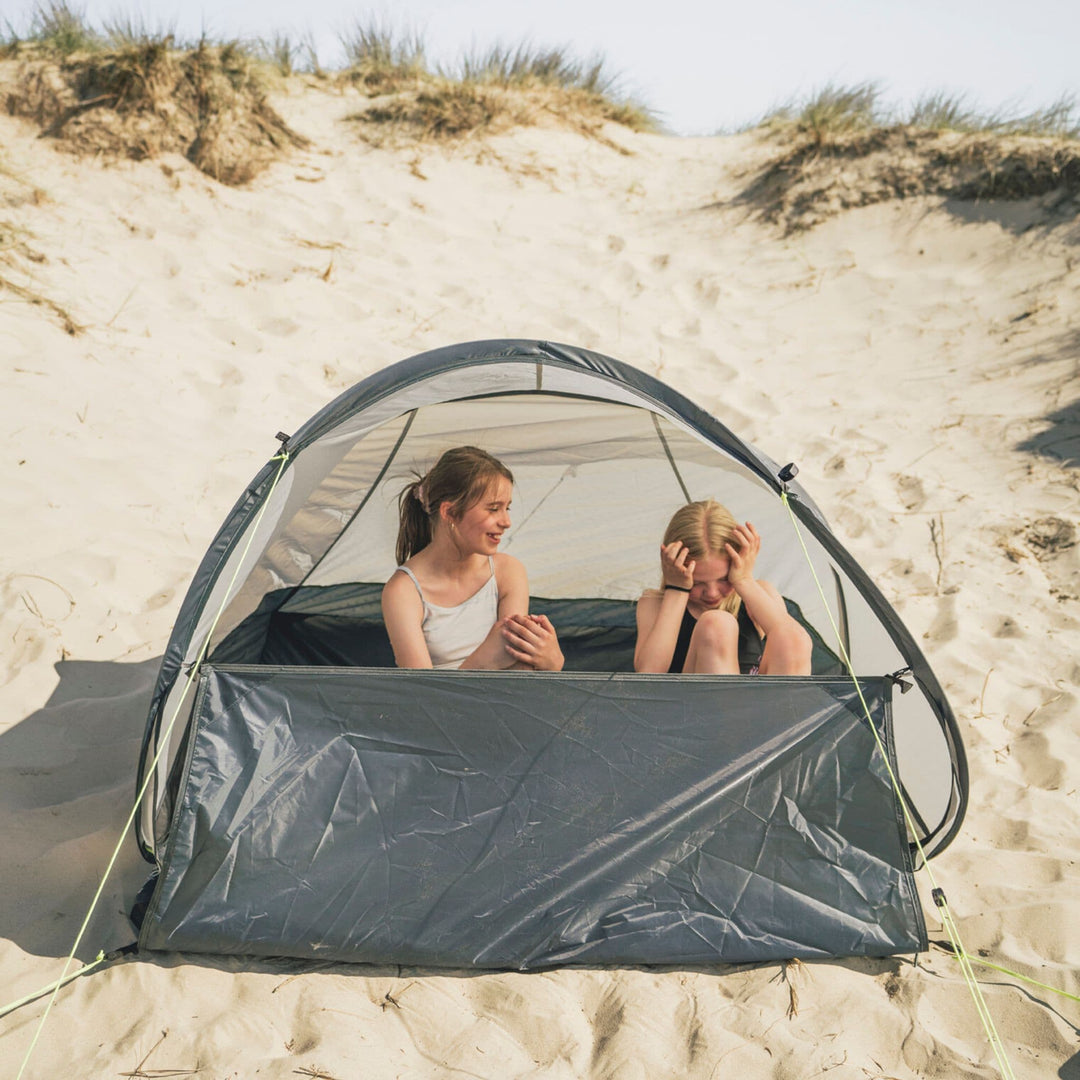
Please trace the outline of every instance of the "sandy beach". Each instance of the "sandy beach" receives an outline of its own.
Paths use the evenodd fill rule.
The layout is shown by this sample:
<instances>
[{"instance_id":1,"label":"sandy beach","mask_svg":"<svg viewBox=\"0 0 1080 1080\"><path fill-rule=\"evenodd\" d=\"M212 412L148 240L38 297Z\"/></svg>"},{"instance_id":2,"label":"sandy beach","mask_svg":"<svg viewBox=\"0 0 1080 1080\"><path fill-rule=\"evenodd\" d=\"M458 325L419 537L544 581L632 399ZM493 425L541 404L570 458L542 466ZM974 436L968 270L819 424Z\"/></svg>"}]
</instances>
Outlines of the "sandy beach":
<instances>
[{"instance_id":1,"label":"sandy beach","mask_svg":"<svg viewBox=\"0 0 1080 1080\"><path fill-rule=\"evenodd\" d=\"M927 195L840 210L801 232L764 219L745 191L774 148L754 133L684 139L605 126L601 138L549 124L449 142L365 143L352 121L356 91L329 92L295 81L273 98L280 115L307 139L243 187L221 185L174 152L137 162L69 154L25 119L0 114L0 222L6 225L0 292L0 457L5 495L0 570L0 1007L58 978L132 805L139 747L157 666L193 572L229 508L276 447L275 431L291 432L341 391L388 364L441 344L499 337L554 339L607 353L666 381L779 462L793 461L838 536L896 607L942 681L960 723L971 767L970 808L960 835L933 864L971 953L1073 995L1080 994L1080 729L1076 720L1080 615L1080 211L1076 200L962 201ZM324 1077L781 1078L785 1080L999 1076L993 1054L955 960L937 946L920 957L694 969L562 969L538 974L442 972L164 955L123 957L60 991L24 1075L45 1078L141 1076ZM1080 1080L1080 1004L980 967L987 1002L1017 1076ZM149 869L128 836L77 953L77 965L134 941L125 913ZM45 998L0 1018L0 1069L16 1076L46 1006ZM925 870L917 876L932 941L944 939Z\"/></svg>"}]
</instances>

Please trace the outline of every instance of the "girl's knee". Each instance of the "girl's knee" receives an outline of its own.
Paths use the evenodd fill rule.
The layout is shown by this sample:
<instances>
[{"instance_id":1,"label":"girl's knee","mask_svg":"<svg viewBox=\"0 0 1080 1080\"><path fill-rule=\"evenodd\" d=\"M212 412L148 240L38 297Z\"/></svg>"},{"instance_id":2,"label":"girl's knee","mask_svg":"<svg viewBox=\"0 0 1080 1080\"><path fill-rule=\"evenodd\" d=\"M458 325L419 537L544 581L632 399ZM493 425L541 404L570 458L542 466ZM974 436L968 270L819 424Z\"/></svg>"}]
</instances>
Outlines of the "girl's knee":
<instances>
[{"instance_id":1,"label":"girl's knee","mask_svg":"<svg viewBox=\"0 0 1080 1080\"><path fill-rule=\"evenodd\" d=\"M700 645L705 645L715 648L737 647L738 637L738 622L736 617L729 612L718 610L710 610L702 613L698 620L692 638Z\"/></svg>"},{"instance_id":2,"label":"girl's knee","mask_svg":"<svg viewBox=\"0 0 1080 1080\"><path fill-rule=\"evenodd\" d=\"M771 654L769 658L768 671L777 674L810 675L812 665L812 640L806 630L792 618L780 626L772 629L767 639L766 645L767 651Z\"/></svg>"},{"instance_id":3,"label":"girl's knee","mask_svg":"<svg viewBox=\"0 0 1080 1080\"><path fill-rule=\"evenodd\" d=\"M698 620L692 636L684 670L690 673L707 674L736 674L738 670L738 624L735 616L723 611L706 611Z\"/></svg>"}]
</instances>

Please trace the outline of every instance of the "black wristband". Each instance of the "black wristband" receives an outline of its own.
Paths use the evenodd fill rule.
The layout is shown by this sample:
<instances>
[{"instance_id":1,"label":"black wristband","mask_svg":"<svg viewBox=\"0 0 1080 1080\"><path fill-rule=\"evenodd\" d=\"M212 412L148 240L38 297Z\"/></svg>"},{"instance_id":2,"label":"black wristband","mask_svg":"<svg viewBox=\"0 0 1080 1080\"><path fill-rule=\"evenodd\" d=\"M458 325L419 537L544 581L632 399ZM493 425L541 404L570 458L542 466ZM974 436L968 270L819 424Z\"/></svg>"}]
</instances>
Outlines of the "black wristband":
<instances>
[{"instance_id":1,"label":"black wristband","mask_svg":"<svg viewBox=\"0 0 1080 1080\"><path fill-rule=\"evenodd\" d=\"M664 590L673 590L688 594L692 591L691 588L670 584L664 584Z\"/></svg>"}]
</instances>

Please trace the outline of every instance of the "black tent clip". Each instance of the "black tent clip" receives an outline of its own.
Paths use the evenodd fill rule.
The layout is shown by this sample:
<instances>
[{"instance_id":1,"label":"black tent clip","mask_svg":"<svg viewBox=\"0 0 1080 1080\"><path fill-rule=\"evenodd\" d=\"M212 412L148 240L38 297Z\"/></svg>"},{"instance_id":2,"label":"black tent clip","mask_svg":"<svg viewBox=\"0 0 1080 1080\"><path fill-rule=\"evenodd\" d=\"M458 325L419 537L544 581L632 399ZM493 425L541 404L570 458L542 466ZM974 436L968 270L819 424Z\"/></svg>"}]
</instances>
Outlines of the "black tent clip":
<instances>
[{"instance_id":1,"label":"black tent clip","mask_svg":"<svg viewBox=\"0 0 1080 1080\"><path fill-rule=\"evenodd\" d=\"M912 672L912 667L905 667L888 675L887 678L895 684L899 686L901 695L905 694L914 686L913 682L904 679L903 676Z\"/></svg>"},{"instance_id":2,"label":"black tent clip","mask_svg":"<svg viewBox=\"0 0 1080 1080\"><path fill-rule=\"evenodd\" d=\"M787 492L789 483L798 475L799 470L796 464L792 462L782 467L777 475L782 485L784 491Z\"/></svg>"},{"instance_id":3,"label":"black tent clip","mask_svg":"<svg viewBox=\"0 0 1080 1080\"><path fill-rule=\"evenodd\" d=\"M292 436L281 431L278 431L274 437L281 443L280 451L284 454L288 455L288 444Z\"/></svg>"}]
</instances>

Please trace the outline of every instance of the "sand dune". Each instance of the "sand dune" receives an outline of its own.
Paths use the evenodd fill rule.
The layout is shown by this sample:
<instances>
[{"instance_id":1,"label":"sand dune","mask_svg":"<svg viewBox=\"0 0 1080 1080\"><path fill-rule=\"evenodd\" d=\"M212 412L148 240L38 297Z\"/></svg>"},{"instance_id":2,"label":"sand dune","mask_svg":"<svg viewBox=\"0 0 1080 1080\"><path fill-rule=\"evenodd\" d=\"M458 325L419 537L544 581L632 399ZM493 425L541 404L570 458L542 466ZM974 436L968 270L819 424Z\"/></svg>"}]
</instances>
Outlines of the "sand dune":
<instances>
[{"instance_id":1,"label":"sand dune","mask_svg":"<svg viewBox=\"0 0 1080 1080\"><path fill-rule=\"evenodd\" d=\"M242 488L275 449L274 432L292 430L344 388L395 360L444 343L502 336L547 338L605 351L666 380L779 461L793 460L837 532L920 639L959 716L971 763L971 808L962 834L934 864L971 951L1072 994L1080 993L1080 814L1077 700L1080 274L1077 218L1039 203L961 203L923 197L849 210L787 238L738 198L769 151L750 135L685 140L606 129L607 141L542 127L451 145L372 148L348 121L350 95L299 90L275 103L289 124L312 140L243 189L220 186L176 154L136 164L70 157L22 121L0 116L0 220L19 226L26 252L11 251L0 276L54 303L52 309L0 288L0 438L6 502L0 574L0 985L7 1002L58 976L130 807L139 742L157 662L198 559ZM568 970L537 974L453 974L166 956L120 960L62 990L26 1075L97 1078L172 1068L214 1077L837 1077L996 1076L993 1056L954 960L935 948L921 958L695 970ZM1080 1005L984 969L984 992L1018 1076L1080 1078ZM81 963L133 940L124 914L147 869L129 840L77 955ZM14 1076L45 1007L41 1001L0 1019L0 1062ZM919 880L933 939L943 936L923 873ZM82 329L69 335L57 308Z\"/></svg>"}]
</instances>

